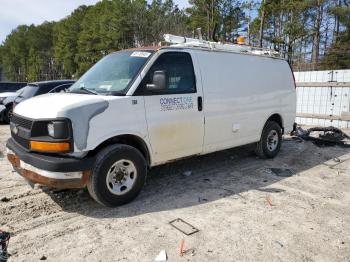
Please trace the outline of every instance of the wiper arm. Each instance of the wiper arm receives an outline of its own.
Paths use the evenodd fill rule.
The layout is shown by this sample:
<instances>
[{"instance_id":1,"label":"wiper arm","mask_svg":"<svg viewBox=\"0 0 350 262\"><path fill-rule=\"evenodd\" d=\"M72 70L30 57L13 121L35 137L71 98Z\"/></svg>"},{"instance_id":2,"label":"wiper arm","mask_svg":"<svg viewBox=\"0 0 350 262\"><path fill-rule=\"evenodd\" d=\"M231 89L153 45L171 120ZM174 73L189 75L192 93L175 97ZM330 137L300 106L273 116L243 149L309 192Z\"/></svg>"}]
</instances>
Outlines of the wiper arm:
<instances>
[{"instance_id":1,"label":"wiper arm","mask_svg":"<svg viewBox=\"0 0 350 262\"><path fill-rule=\"evenodd\" d=\"M85 86L82 86L78 89L83 90L89 93L96 95L98 95L98 93L94 91L84 87Z\"/></svg>"},{"instance_id":2,"label":"wiper arm","mask_svg":"<svg viewBox=\"0 0 350 262\"><path fill-rule=\"evenodd\" d=\"M70 88L68 92L73 93L80 93L79 90L81 91L85 91L83 92L93 94L95 95L98 95L98 93L92 90L86 88L82 86L76 89L72 89L72 91Z\"/></svg>"}]
</instances>

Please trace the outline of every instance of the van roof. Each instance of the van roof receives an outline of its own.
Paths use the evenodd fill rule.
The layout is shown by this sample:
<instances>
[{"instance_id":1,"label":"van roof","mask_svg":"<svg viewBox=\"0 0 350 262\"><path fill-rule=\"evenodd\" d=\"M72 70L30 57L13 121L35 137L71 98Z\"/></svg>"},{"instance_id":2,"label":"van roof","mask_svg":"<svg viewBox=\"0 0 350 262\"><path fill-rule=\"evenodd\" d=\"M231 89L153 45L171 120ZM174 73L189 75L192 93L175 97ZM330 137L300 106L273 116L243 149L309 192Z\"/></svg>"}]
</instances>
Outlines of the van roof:
<instances>
[{"instance_id":1,"label":"van roof","mask_svg":"<svg viewBox=\"0 0 350 262\"><path fill-rule=\"evenodd\" d=\"M172 49L170 48L179 49L188 49L206 51L210 51L230 53L250 55L285 60L281 57L280 53L275 50L270 49L262 48L246 45L229 43L223 43L204 40L200 35L199 39L180 36L169 34L164 34L164 42L165 42L171 45L163 46L148 46L136 48L126 49L127 50L135 50L144 51L146 50L151 51L155 51L161 49Z\"/></svg>"},{"instance_id":2,"label":"van roof","mask_svg":"<svg viewBox=\"0 0 350 262\"><path fill-rule=\"evenodd\" d=\"M148 50L151 51L155 51L161 48L161 46L145 46L141 47L138 47L125 49L122 51L144 51Z\"/></svg>"}]
</instances>

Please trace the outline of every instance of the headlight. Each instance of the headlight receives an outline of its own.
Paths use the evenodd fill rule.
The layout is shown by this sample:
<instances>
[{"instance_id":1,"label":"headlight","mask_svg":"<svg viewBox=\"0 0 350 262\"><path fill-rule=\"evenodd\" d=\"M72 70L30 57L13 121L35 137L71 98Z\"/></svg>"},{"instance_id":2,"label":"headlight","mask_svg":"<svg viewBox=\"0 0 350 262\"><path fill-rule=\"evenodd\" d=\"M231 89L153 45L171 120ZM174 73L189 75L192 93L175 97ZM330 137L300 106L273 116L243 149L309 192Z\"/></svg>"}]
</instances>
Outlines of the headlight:
<instances>
[{"instance_id":1,"label":"headlight","mask_svg":"<svg viewBox=\"0 0 350 262\"><path fill-rule=\"evenodd\" d=\"M65 121L52 121L47 124L47 129L48 135L52 137L52 138L61 139L65 139L69 137L69 130L68 123Z\"/></svg>"}]
</instances>

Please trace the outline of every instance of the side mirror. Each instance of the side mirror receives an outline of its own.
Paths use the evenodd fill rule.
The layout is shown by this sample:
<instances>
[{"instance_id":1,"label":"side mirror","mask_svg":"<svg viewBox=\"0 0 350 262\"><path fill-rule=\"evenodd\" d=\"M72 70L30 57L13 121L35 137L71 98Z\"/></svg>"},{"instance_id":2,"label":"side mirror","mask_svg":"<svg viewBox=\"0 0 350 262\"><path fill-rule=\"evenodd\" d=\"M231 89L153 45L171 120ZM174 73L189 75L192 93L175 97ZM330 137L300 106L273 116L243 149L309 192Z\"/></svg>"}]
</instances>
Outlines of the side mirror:
<instances>
[{"instance_id":1,"label":"side mirror","mask_svg":"<svg viewBox=\"0 0 350 262\"><path fill-rule=\"evenodd\" d=\"M152 83L146 85L147 90L152 91L158 91L166 89L167 83L167 76L165 71L155 71L153 74L153 76Z\"/></svg>"}]
</instances>

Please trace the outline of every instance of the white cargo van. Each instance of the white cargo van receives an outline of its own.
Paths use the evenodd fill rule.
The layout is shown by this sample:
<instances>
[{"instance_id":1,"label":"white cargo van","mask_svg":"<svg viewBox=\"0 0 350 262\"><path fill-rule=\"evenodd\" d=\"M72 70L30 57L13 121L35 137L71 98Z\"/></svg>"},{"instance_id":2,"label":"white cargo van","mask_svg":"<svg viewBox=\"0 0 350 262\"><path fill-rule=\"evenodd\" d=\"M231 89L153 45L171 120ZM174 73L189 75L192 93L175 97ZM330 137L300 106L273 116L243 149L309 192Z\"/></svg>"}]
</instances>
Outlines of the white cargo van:
<instances>
[{"instance_id":1,"label":"white cargo van","mask_svg":"<svg viewBox=\"0 0 350 262\"><path fill-rule=\"evenodd\" d=\"M68 93L42 95L21 103L15 108L10 125L12 137L7 142L8 158L16 171L32 183L37 183L60 188L79 188L87 186L92 197L101 204L112 206L120 205L130 201L137 196L145 181L148 168L182 158L195 155L200 155L256 142L256 152L260 157L269 158L275 157L281 148L282 134L292 131L295 115L296 94L292 71L288 63L284 60L274 57L270 53L239 46L233 46L175 37L168 41L178 43L171 46L125 50L107 55L82 76L70 89Z\"/></svg>"}]
</instances>

